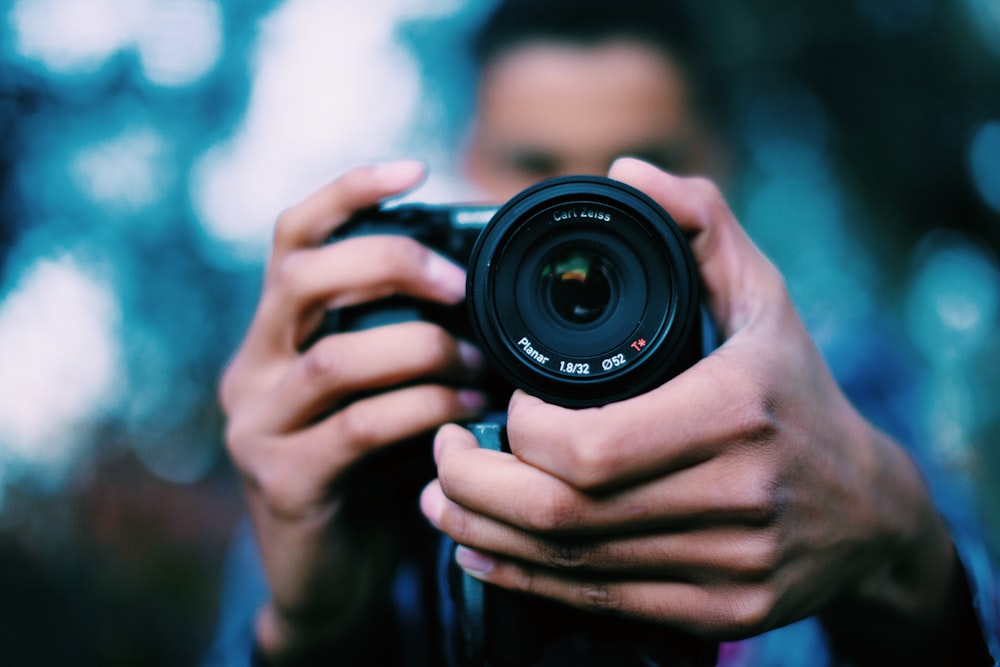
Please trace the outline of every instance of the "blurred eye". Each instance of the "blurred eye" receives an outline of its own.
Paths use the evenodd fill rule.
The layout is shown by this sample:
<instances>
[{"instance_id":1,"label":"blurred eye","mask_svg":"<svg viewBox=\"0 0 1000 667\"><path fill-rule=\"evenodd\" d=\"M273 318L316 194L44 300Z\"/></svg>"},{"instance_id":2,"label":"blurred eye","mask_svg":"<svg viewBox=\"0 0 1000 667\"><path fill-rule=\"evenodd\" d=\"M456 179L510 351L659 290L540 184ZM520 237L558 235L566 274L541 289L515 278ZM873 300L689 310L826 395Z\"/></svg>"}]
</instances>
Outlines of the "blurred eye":
<instances>
[{"instance_id":1,"label":"blurred eye","mask_svg":"<svg viewBox=\"0 0 1000 667\"><path fill-rule=\"evenodd\" d=\"M532 177L544 178L557 173L559 169L559 162L556 157L546 152L529 150L519 150L511 153L507 159L508 166L513 170Z\"/></svg>"},{"instance_id":2,"label":"blurred eye","mask_svg":"<svg viewBox=\"0 0 1000 667\"><path fill-rule=\"evenodd\" d=\"M679 149L664 147L651 147L623 152L622 154L648 162L666 171L673 173L684 173L689 170L690 162L684 154Z\"/></svg>"}]
</instances>

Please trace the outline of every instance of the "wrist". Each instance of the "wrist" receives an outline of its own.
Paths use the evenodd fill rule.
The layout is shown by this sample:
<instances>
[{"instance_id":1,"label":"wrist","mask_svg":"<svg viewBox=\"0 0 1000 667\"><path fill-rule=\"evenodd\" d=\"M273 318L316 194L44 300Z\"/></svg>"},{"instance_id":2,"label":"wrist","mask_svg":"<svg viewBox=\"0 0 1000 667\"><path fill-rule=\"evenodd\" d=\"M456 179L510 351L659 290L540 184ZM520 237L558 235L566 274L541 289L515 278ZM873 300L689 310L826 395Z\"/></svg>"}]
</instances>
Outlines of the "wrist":
<instances>
[{"instance_id":1,"label":"wrist","mask_svg":"<svg viewBox=\"0 0 1000 667\"><path fill-rule=\"evenodd\" d=\"M932 504L928 490L914 463L901 448L882 434L876 433L877 447L881 452L879 470L871 481L879 491L877 504L881 537L873 541L871 557L853 585L827 607L822 617L836 652L857 666L890 664L929 665L990 664L973 606L970 592L947 526Z\"/></svg>"},{"instance_id":2,"label":"wrist","mask_svg":"<svg viewBox=\"0 0 1000 667\"><path fill-rule=\"evenodd\" d=\"M384 640L395 635L395 617L388 608L375 609L369 621L351 630L334 619L312 619L308 622L290 621L278 614L271 602L259 611L256 621L253 667L300 667L330 664L399 664L399 657L395 652L396 642Z\"/></svg>"},{"instance_id":3,"label":"wrist","mask_svg":"<svg viewBox=\"0 0 1000 667\"><path fill-rule=\"evenodd\" d=\"M393 618L390 612L393 575L399 558L398 532L379 522L350 518L341 512L318 523L316 527L296 526L295 536L285 535L270 542L284 547L264 553L272 597L256 614L255 639L262 665L305 665L324 664L326 656L369 655L378 650L377 632L387 632ZM308 548L290 549L289 545L306 544Z\"/></svg>"}]
</instances>

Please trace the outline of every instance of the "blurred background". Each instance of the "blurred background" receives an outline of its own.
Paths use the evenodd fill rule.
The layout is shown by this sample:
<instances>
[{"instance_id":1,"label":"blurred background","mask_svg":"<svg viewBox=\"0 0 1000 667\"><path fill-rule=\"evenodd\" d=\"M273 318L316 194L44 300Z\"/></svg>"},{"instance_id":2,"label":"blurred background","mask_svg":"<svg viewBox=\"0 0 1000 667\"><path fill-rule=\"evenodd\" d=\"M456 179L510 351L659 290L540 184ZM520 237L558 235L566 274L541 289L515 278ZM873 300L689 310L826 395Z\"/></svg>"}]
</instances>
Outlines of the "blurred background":
<instances>
[{"instance_id":1,"label":"blurred background","mask_svg":"<svg viewBox=\"0 0 1000 667\"><path fill-rule=\"evenodd\" d=\"M368 0L364 3L311 0L0 0L0 661L4 664L193 664L212 637L225 545L242 511L241 491L224 453L214 384L251 317L273 222L278 213L351 165L394 157L420 157L434 174L413 199L450 202L468 196L455 163L470 109L473 74L464 56L465 38L492 2L448 0ZM722 123L732 137L735 170L726 191L741 221L785 273L795 300L824 351L835 356L874 317L892 332L891 343L917 360L923 398L912 418L926 434L925 448L935 464L966 480L993 549L1000 541L1000 335L1000 4L995 0L820 0L815 2L714 0L698 3L718 29L711 70Z\"/></svg>"}]
</instances>

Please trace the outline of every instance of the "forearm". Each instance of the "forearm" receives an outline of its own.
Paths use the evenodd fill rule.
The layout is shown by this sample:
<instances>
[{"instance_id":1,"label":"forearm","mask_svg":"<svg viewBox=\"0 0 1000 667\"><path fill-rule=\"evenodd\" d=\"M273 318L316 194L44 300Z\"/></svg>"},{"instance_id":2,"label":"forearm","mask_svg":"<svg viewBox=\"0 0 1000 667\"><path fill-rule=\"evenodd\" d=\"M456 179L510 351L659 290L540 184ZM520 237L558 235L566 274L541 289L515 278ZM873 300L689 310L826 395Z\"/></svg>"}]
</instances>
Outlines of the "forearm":
<instances>
[{"instance_id":1,"label":"forearm","mask_svg":"<svg viewBox=\"0 0 1000 667\"><path fill-rule=\"evenodd\" d=\"M268 617L272 609L263 609L259 619L254 654L254 664L269 667L287 667L327 665L397 664L399 646L397 620L386 597L371 605L351 623L345 624L334 619L316 617L305 622L300 619L292 623ZM265 629L264 625L274 622L274 627ZM279 641L274 641L276 632L280 633Z\"/></svg>"},{"instance_id":2,"label":"forearm","mask_svg":"<svg viewBox=\"0 0 1000 667\"><path fill-rule=\"evenodd\" d=\"M955 555L945 567L948 572L947 585L938 608L931 613L911 609L885 601L867 600L857 598L832 604L822 616L834 653L839 661L859 667L898 664L921 666L953 665L957 667L993 665L982 633L962 566Z\"/></svg>"},{"instance_id":3,"label":"forearm","mask_svg":"<svg viewBox=\"0 0 1000 667\"><path fill-rule=\"evenodd\" d=\"M880 563L862 575L857 584L828 606L821 615L838 659L855 666L896 664L921 665L992 665L975 611L967 579L946 523L933 506L926 485L907 454L887 437L876 432L877 450L883 451L882 468L874 483L883 489L878 503L890 536L880 541L883 558L871 562Z\"/></svg>"},{"instance_id":4,"label":"forearm","mask_svg":"<svg viewBox=\"0 0 1000 667\"><path fill-rule=\"evenodd\" d=\"M398 559L399 532L384 523L366 520L361 516L347 522L342 516L326 527L326 532L307 546L287 535L269 536L271 545L281 545L263 556L272 592L271 599L258 615L255 634L259 653L265 664L283 665L324 664L323 656L337 656L339 665L348 656L356 656L359 660L385 650L386 638L393 636L394 617L391 611L391 586ZM263 533L282 529L271 524L259 530Z\"/></svg>"}]
</instances>

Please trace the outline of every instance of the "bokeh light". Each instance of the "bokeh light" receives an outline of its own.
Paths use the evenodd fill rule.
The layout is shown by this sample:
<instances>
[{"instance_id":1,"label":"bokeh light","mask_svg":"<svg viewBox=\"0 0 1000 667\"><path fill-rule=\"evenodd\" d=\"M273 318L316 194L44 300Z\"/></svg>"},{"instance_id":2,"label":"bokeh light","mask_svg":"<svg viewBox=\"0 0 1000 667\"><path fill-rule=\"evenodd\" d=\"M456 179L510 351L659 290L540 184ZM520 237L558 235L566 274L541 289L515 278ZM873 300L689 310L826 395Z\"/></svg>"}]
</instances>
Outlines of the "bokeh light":
<instances>
[{"instance_id":1,"label":"bokeh light","mask_svg":"<svg viewBox=\"0 0 1000 667\"><path fill-rule=\"evenodd\" d=\"M168 159L168 142L161 134L148 127L136 127L126 129L102 142L89 144L80 148L72 159L70 165L71 176L83 195L96 204L126 213L139 213L154 206L163 200L170 186L172 160Z\"/></svg>"},{"instance_id":2,"label":"bokeh light","mask_svg":"<svg viewBox=\"0 0 1000 667\"><path fill-rule=\"evenodd\" d=\"M925 25L931 18L933 6L933 0L855 0L865 16L884 33L895 33L911 31Z\"/></svg>"},{"instance_id":3,"label":"bokeh light","mask_svg":"<svg viewBox=\"0 0 1000 667\"><path fill-rule=\"evenodd\" d=\"M8 22L15 51L25 59L36 61L44 70L57 75L66 75L92 72L104 65L109 58L129 43L134 25L145 4L145 0L93 0L89 2L76 2L72 0L17 0L9 13Z\"/></svg>"},{"instance_id":4,"label":"bokeh light","mask_svg":"<svg viewBox=\"0 0 1000 667\"><path fill-rule=\"evenodd\" d=\"M193 83L210 71L219 59L222 47L221 8L215 0L89 0L85 3L74 0L17 0L8 15L8 26L15 52L25 59L36 62L44 72L64 76L94 73L107 64L112 57L124 50L137 53L144 74L151 83L161 86L179 86Z\"/></svg>"},{"instance_id":5,"label":"bokeh light","mask_svg":"<svg viewBox=\"0 0 1000 667\"><path fill-rule=\"evenodd\" d=\"M135 46L146 78L154 85L172 87L189 85L199 80L215 67L223 49L222 15L220 5L214 0L160 0L150 3L135 35Z\"/></svg>"},{"instance_id":6,"label":"bokeh light","mask_svg":"<svg viewBox=\"0 0 1000 667\"><path fill-rule=\"evenodd\" d=\"M1000 271L995 256L981 245L961 236L937 231L925 238L916 258L916 270L908 305L908 320L911 336L925 356L935 364L942 365L967 359L994 339L1000 315Z\"/></svg>"},{"instance_id":7,"label":"bokeh light","mask_svg":"<svg viewBox=\"0 0 1000 667\"><path fill-rule=\"evenodd\" d=\"M215 384L253 314L274 222L279 213L352 165L402 157L423 159L431 168L430 181L408 198L442 203L475 195L461 177L460 154L474 94L463 39L494 0L370 0L362 3L292 0L245 3L216 0L0 0L0 238L0 537L33 549L19 564L43 568L56 603L44 606L44 619L86 601L71 623L59 623L86 664L109 664L130 650L128 664L190 664L212 630L222 549L241 506L239 483L225 456ZM841 369L873 362L859 341L883 332L890 353L918 351L916 370L929 401L914 415L938 460L963 472L974 468L1000 434L1000 336L1000 160L1000 117L995 74L1000 63L1000 4L993 0L862 0L772 5L715 0L695 4L719 18L718 83L726 107L715 111L734 139L727 192L740 221L785 275L795 303L824 353ZM46 646L53 622L47 620L26 647ZM12 606L45 599L38 585ZM98 631L86 622L110 613ZM93 570L73 570L92 557ZM169 597L189 589L186 602Z\"/></svg>"},{"instance_id":8,"label":"bokeh light","mask_svg":"<svg viewBox=\"0 0 1000 667\"><path fill-rule=\"evenodd\" d=\"M978 33L982 41L996 56L1000 58L1000 4L993 0L963 0L968 12L971 25Z\"/></svg>"},{"instance_id":9,"label":"bokeh light","mask_svg":"<svg viewBox=\"0 0 1000 667\"><path fill-rule=\"evenodd\" d=\"M825 111L819 99L805 87L791 81L765 83L749 100L745 124L744 138L754 162L768 174L774 176L789 174L815 173L828 168L826 157L829 129Z\"/></svg>"},{"instance_id":10,"label":"bokeh light","mask_svg":"<svg viewBox=\"0 0 1000 667\"><path fill-rule=\"evenodd\" d=\"M996 212L1000 214L1000 121L992 121L981 126L975 134L969 152L969 162L974 184L983 200Z\"/></svg>"},{"instance_id":11,"label":"bokeh light","mask_svg":"<svg viewBox=\"0 0 1000 667\"><path fill-rule=\"evenodd\" d=\"M122 322L120 309L102 273L69 253L36 261L0 292L5 297L0 304L0 423L0 465L7 484L24 475L45 485L61 480L79 462L89 441L88 432L96 414L107 413L115 407L123 382L119 339Z\"/></svg>"},{"instance_id":12,"label":"bokeh light","mask_svg":"<svg viewBox=\"0 0 1000 667\"><path fill-rule=\"evenodd\" d=\"M915 254L912 287L908 296L906 317L910 338L932 369L928 390L927 425L935 455L944 463L955 466L970 466L975 459L973 448L974 437L983 427L1000 418L1000 404L996 400L992 377L982 372L982 361L994 356L997 349L996 333L1000 320L1000 264L992 251L974 240L955 232L935 231L924 238Z\"/></svg>"},{"instance_id":13,"label":"bokeh light","mask_svg":"<svg viewBox=\"0 0 1000 667\"><path fill-rule=\"evenodd\" d=\"M220 251L242 261L259 259L268 243L274 219L291 202L298 201L349 164L391 157L400 149L401 136L413 116L419 94L416 66L412 56L400 47L393 33L399 19L399 6L388 2L342 5L316 0L289 0L264 20L254 59L256 65L245 117L231 139L210 149L192 174L192 194L201 220L211 239L218 243Z\"/></svg>"}]
</instances>

